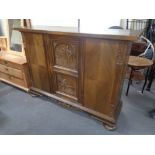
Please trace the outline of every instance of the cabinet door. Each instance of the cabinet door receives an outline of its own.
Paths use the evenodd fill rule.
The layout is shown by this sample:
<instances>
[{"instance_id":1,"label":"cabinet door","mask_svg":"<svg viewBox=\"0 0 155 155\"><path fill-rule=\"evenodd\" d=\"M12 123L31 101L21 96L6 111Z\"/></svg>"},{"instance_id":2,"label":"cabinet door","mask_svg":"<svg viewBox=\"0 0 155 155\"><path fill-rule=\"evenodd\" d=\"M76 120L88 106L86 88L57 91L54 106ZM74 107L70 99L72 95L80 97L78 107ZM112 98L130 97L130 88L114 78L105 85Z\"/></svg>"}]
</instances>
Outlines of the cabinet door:
<instances>
[{"instance_id":1,"label":"cabinet door","mask_svg":"<svg viewBox=\"0 0 155 155\"><path fill-rule=\"evenodd\" d=\"M32 82L32 87L34 87L40 89L44 91L50 92L49 76L48 73L47 63L45 51L44 47L43 38L41 34L27 33L23 33L23 38L25 49L25 53L27 58L30 74Z\"/></svg>"},{"instance_id":2,"label":"cabinet door","mask_svg":"<svg viewBox=\"0 0 155 155\"><path fill-rule=\"evenodd\" d=\"M79 62L78 64L79 58L80 44L78 39L74 38L63 37L57 36L49 36L49 42L50 46L49 55L49 63L51 75L51 80L53 81L52 85L53 91L53 93L61 97L72 100L77 101L79 101Z\"/></svg>"}]
</instances>

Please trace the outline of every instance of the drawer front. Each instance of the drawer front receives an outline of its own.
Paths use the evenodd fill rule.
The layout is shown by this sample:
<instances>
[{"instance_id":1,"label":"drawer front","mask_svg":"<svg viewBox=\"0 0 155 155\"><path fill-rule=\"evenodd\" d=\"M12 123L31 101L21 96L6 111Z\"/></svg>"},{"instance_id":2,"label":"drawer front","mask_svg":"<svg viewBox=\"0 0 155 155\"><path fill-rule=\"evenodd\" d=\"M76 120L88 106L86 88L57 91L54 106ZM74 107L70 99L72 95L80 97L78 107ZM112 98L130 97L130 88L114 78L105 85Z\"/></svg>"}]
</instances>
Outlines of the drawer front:
<instances>
[{"instance_id":1,"label":"drawer front","mask_svg":"<svg viewBox=\"0 0 155 155\"><path fill-rule=\"evenodd\" d=\"M26 86L24 81L20 79L10 75L0 72L0 78L2 78L3 79L11 82L21 86Z\"/></svg>"},{"instance_id":2,"label":"drawer front","mask_svg":"<svg viewBox=\"0 0 155 155\"><path fill-rule=\"evenodd\" d=\"M9 61L0 59L0 63L1 65L5 65L5 66L17 69L22 69L22 66L20 64L16 64Z\"/></svg>"},{"instance_id":3,"label":"drawer front","mask_svg":"<svg viewBox=\"0 0 155 155\"><path fill-rule=\"evenodd\" d=\"M2 72L13 76L18 78L23 79L23 75L21 70L16 69L5 66L0 64L0 72Z\"/></svg>"},{"instance_id":4,"label":"drawer front","mask_svg":"<svg viewBox=\"0 0 155 155\"><path fill-rule=\"evenodd\" d=\"M78 92L77 94L78 91L77 78L67 75L61 74L62 73L57 73L55 74L56 78L56 84L57 84L55 92L60 95L66 97L76 100L77 100L78 97L77 96Z\"/></svg>"}]
</instances>

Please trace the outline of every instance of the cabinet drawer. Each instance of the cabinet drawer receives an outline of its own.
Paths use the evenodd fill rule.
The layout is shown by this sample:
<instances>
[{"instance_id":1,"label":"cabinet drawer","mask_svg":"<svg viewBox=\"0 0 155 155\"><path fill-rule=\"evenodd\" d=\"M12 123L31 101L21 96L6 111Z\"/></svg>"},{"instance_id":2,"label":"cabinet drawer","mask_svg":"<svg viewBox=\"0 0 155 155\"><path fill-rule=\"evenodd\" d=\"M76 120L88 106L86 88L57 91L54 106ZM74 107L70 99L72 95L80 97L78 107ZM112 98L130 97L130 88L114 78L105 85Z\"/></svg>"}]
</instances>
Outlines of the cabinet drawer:
<instances>
[{"instance_id":1,"label":"cabinet drawer","mask_svg":"<svg viewBox=\"0 0 155 155\"><path fill-rule=\"evenodd\" d=\"M0 72L0 78L11 82L21 86L25 86L25 85L24 81L20 79L10 75Z\"/></svg>"},{"instance_id":2,"label":"cabinet drawer","mask_svg":"<svg viewBox=\"0 0 155 155\"><path fill-rule=\"evenodd\" d=\"M13 63L9 61L0 59L0 63L1 65L5 65L5 66L17 69L21 69L22 68L20 64Z\"/></svg>"},{"instance_id":3,"label":"cabinet drawer","mask_svg":"<svg viewBox=\"0 0 155 155\"><path fill-rule=\"evenodd\" d=\"M22 71L17 69L11 68L0 64L0 72L1 72L14 76L18 78L23 79Z\"/></svg>"}]
</instances>

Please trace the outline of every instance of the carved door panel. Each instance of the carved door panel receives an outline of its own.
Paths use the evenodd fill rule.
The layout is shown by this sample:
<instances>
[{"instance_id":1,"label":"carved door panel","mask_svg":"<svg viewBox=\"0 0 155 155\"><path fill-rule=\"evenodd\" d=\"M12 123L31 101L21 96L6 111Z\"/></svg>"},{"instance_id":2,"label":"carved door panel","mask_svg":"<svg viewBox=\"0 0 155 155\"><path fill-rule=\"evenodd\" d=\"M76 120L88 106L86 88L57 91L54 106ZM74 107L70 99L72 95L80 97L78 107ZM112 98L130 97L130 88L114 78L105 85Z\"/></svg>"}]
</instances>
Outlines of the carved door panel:
<instances>
[{"instance_id":1,"label":"carved door panel","mask_svg":"<svg viewBox=\"0 0 155 155\"><path fill-rule=\"evenodd\" d=\"M53 87L53 93L57 95L66 99L74 100L75 101L79 101L79 76L79 65L78 60L79 62L79 56L80 44L78 39L70 38L66 37L54 36L49 36L50 49L48 60L49 58L49 66L51 74L51 78Z\"/></svg>"},{"instance_id":2,"label":"carved door panel","mask_svg":"<svg viewBox=\"0 0 155 155\"><path fill-rule=\"evenodd\" d=\"M54 41L53 44L54 51L55 61L55 65L64 67L69 69L76 70L78 69L77 64L78 51L78 47L76 46L79 46L75 43L65 42Z\"/></svg>"},{"instance_id":3,"label":"carved door panel","mask_svg":"<svg viewBox=\"0 0 155 155\"><path fill-rule=\"evenodd\" d=\"M78 82L77 78L67 75L60 73L55 72L56 82L55 93L66 98L71 98L69 99L76 100L77 102L78 98L78 85L77 80Z\"/></svg>"}]
</instances>

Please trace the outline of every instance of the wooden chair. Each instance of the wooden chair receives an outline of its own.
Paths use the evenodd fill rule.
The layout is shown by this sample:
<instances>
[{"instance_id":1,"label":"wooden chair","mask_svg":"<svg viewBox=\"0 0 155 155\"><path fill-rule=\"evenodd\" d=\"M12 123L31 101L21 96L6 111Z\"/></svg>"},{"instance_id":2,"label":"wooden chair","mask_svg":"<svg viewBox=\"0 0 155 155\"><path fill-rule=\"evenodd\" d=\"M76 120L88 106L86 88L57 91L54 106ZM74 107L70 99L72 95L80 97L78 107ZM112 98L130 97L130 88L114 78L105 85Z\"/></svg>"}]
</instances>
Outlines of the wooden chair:
<instances>
[{"instance_id":1,"label":"wooden chair","mask_svg":"<svg viewBox=\"0 0 155 155\"><path fill-rule=\"evenodd\" d=\"M139 56L131 56L129 57L128 66L131 70L129 78L128 83L126 94L127 97L128 95L129 90L131 83L132 85L132 80L134 75L134 73L133 75L134 71L145 69L147 69L145 76L145 80L142 90L142 94L143 92L145 87L148 79L148 74L152 65L153 65L154 53L154 47L152 43L146 38L142 36L141 38L145 40L146 41L148 45L145 51ZM149 59L151 59L150 61L147 57L146 59L145 57L148 51L148 49L151 49L152 51L152 57Z\"/></svg>"}]
</instances>

